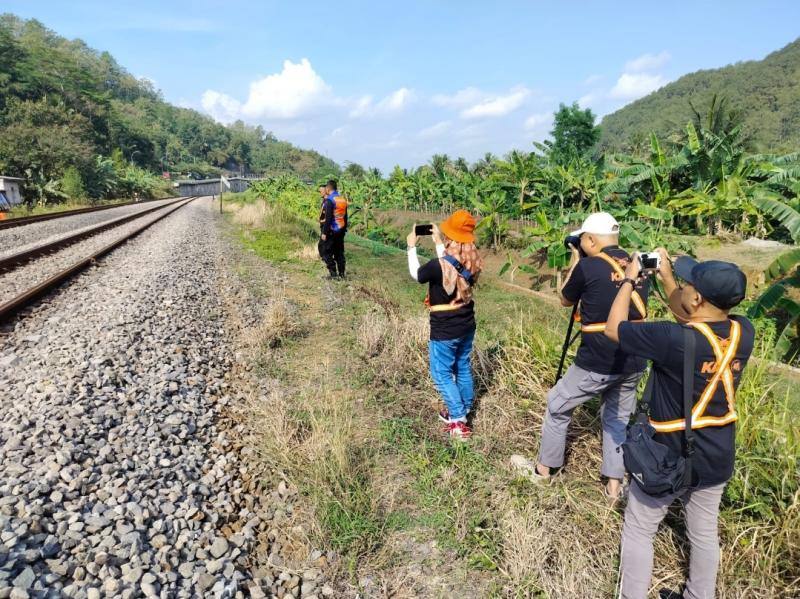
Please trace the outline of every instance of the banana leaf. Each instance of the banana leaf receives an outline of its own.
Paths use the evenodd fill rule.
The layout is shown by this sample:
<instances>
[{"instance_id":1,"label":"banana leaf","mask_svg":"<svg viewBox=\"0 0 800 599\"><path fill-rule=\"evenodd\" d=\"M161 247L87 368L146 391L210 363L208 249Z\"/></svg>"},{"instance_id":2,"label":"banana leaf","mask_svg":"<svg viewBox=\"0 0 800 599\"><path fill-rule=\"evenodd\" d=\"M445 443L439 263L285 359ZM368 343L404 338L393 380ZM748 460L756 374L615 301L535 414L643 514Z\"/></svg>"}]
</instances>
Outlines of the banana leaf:
<instances>
[{"instance_id":1,"label":"banana leaf","mask_svg":"<svg viewBox=\"0 0 800 599\"><path fill-rule=\"evenodd\" d=\"M764 273L767 282L771 282L781 278L790 273L794 269L800 265L800 248L795 248L780 255L768 266Z\"/></svg>"}]
</instances>

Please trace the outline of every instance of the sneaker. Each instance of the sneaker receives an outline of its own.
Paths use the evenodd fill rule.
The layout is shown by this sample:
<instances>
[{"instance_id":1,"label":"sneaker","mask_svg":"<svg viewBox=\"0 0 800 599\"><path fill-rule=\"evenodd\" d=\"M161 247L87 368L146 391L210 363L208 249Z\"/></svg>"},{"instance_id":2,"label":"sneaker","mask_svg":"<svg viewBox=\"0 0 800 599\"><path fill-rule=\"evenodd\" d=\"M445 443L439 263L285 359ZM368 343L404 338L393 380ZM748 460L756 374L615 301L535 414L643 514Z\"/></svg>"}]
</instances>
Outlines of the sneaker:
<instances>
[{"instance_id":1,"label":"sneaker","mask_svg":"<svg viewBox=\"0 0 800 599\"><path fill-rule=\"evenodd\" d=\"M510 459L511 466L532 482L536 484L548 484L552 481L552 476L543 476L538 471L535 463L521 455L517 454L513 454Z\"/></svg>"},{"instance_id":2,"label":"sneaker","mask_svg":"<svg viewBox=\"0 0 800 599\"><path fill-rule=\"evenodd\" d=\"M439 410L438 415L439 420L444 423L449 423L450 419L448 410L446 408ZM472 419L474 412L473 410L469 411L466 416L468 423Z\"/></svg>"},{"instance_id":3,"label":"sneaker","mask_svg":"<svg viewBox=\"0 0 800 599\"><path fill-rule=\"evenodd\" d=\"M462 440L466 440L471 436L472 432L470 428L465 423L460 421L451 422L447 428L447 431L451 439L453 438Z\"/></svg>"}]
</instances>

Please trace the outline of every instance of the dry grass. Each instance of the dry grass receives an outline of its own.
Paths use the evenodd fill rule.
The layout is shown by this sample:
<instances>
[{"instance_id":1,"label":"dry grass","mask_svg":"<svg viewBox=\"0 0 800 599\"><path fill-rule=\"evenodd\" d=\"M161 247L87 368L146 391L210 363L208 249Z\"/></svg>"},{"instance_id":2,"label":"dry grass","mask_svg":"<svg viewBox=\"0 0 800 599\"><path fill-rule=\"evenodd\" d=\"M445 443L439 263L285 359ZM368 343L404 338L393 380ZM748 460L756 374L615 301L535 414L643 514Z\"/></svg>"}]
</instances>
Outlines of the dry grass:
<instances>
[{"instance_id":1,"label":"dry grass","mask_svg":"<svg viewBox=\"0 0 800 599\"><path fill-rule=\"evenodd\" d=\"M263 200L256 200L255 202L244 204L233 202L226 205L226 208L234 213L233 220L237 224L252 228L263 228L272 212L272 208Z\"/></svg>"},{"instance_id":2,"label":"dry grass","mask_svg":"<svg viewBox=\"0 0 800 599\"><path fill-rule=\"evenodd\" d=\"M377 284L355 291L347 304L356 306L334 327L312 331L296 345L283 342L304 333L298 322L326 314L322 306L313 306L299 317L283 291L273 295L260 323L252 329L249 344L283 371L273 388L252 401L261 456L303 492L307 498L293 518L306 520L306 528L350 557L356 582L369 573L368 597L465 596L464 588L476 589L473 597L487 596L485 580L492 577L498 597L612 597L617 581L618 547L622 514L606 507L598 478L600 459L600 427L594 403L577 410L570 428L566 471L546 488L537 487L508 469L508 456L518 452L535 459L547 391L553 378L561 342L544 324L544 315L498 314L509 326L499 345L476 347L473 358L480 403L475 421L476 439L460 448L441 442L432 406L439 399L428 375L428 324L426 315L409 316L390 289ZM754 438L740 441L740 463L746 476L732 492L721 522L722 552L718 596L724 598L799 597L800 581L789 579L797 569L800 499L791 480L776 481L780 472L797 473L797 461L786 460L782 449L797 441L780 437L792 429L790 412L766 394L764 374L745 374L740 426ZM653 589L681 587L688 555L680 508L674 508L656 539ZM387 531L387 515L397 511L415 517L443 515L441 522L411 523L409 530ZM434 559L419 553L425 539L436 538L444 529L453 545ZM450 588L442 581L463 567L464 585ZM293 256L302 260L317 260L316 248L308 245ZM768 518L752 507L767 511L770 503L784 502ZM338 363L319 358L323 347ZM318 281L305 281L317 295ZM784 421L768 415L783 410ZM386 436L386 425L397 427Z\"/></svg>"},{"instance_id":3,"label":"dry grass","mask_svg":"<svg viewBox=\"0 0 800 599\"><path fill-rule=\"evenodd\" d=\"M315 262L320 260L319 250L316 244L306 244L298 251L292 254L291 253L291 257L296 258L302 261L307 262Z\"/></svg>"},{"instance_id":4,"label":"dry grass","mask_svg":"<svg viewBox=\"0 0 800 599\"><path fill-rule=\"evenodd\" d=\"M279 292L276 296L272 297L265 307L259 323L245 332L245 342L256 354L266 349L274 349L282 345L285 340L299 336L304 332L305 328L298 315L296 307L287 299L283 293Z\"/></svg>"}]
</instances>

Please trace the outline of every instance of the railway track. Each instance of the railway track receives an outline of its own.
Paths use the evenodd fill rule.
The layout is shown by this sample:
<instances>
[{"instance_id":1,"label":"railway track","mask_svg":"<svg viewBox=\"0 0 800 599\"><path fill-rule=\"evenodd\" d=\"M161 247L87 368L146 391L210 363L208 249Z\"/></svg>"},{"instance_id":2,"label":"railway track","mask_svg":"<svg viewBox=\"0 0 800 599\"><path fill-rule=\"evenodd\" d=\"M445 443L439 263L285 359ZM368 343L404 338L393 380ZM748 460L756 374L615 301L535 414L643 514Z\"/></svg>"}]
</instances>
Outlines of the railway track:
<instances>
[{"instance_id":1,"label":"railway track","mask_svg":"<svg viewBox=\"0 0 800 599\"><path fill-rule=\"evenodd\" d=\"M13 218L0 221L0 230L18 227L40 222L84 214L102 211L132 205L141 205L150 202L156 202L161 200L142 200L138 202L124 202L100 206L83 208L39 215Z\"/></svg>"},{"instance_id":2,"label":"railway track","mask_svg":"<svg viewBox=\"0 0 800 599\"><path fill-rule=\"evenodd\" d=\"M195 199L195 196L111 220L81 231L0 259L0 294L4 283L11 280L12 293L0 295L0 322L6 321L20 310L28 306L78 273L94 263L100 258ZM66 260L66 266L37 277L30 277L36 281L16 286L11 278L19 276L21 271L60 257L63 252L73 250L83 242L121 227L126 229L124 233L104 242L99 246L94 246L79 254ZM84 211L70 211L73 215ZM140 224L133 222L140 219L144 221ZM134 227L125 227L133 223Z\"/></svg>"}]
</instances>

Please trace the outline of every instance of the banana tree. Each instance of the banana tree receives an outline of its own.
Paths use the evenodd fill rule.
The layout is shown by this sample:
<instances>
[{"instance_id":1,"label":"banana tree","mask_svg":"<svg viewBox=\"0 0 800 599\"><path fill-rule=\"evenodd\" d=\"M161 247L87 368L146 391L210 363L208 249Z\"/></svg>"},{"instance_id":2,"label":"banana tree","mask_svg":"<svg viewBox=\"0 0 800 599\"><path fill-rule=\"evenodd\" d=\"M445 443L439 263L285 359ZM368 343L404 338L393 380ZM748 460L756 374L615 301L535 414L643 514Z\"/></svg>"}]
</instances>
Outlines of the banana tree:
<instances>
[{"instance_id":1,"label":"banana tree","mask_svg":"<svg viewBox=\"0 0 800 599\"><path fill-rule=\"evenodd\" d=\"M638 192L649 199L649 204L659 208L665 206L673 195L673 187L671 182L678 170L687 164L687 158L682 154L666 154L655 133L650 133L650 151L649 160L636 159L628 156L611 156L606 160L609 177L604 190L606 194Z\"/></svg>"},{"instance_id":2,"label":"banana tree","mask_svg":"<svg viewBox=\"0 0 800 599\"><path fill-rule=\"evenodd\" d=\"M800 303L790 291L795 290L800 290L800 249L796 248L782 254L768 266L764 273L766 283L771 284L756 300L748 310L748 317L755 318L770 315L776 320L779 326L779 333L773 351L774 359L791 361L796 357L800 340Z\"/></svg>"},{"instance_id":3,"label":"banana tree","mask_svg":"<svg viewBox=\"0 0 800 599\"><path fill-rule=\"evenodd\" d=\"M485 231L491 242L491 247L496 252L502 240L508 231L507 204L507 195L503 190L494 189L482 197L476 196L473 202L473 207L481 214L481 219L476 227L476 232Z\"/></svg>"},{"instance_id":4,"label":"banana tree","mask_svg":"<svg viewBox=\"0 0 800 599\"><path fill-rule=\"evenodd\" d=\"M795 247L777 257L764 272L765 282L771 284L748 309L749 317L772 316L779 323L780 332L773 351L775 358L791 360L795 358L800 344L800 302L793 290L800 290L800 248ZM772 198L761 198L754 199L755 205L778 221L788 232L795 244L800 243L800 206L791 205ZM795 204L800 204L796 199Z\"/></svg>"},{"instance_id":5,"label":"banana tree","mask_svg":"<svg viewBox=\"0 0 800 599\"><path fill-rule=\"evenodd\" d=\"M508 154L507 161L497 161L497 180L504 186L512 190L517 198L518 212L520 216L528 208L533 206L525 200L533 194L533 187L536 181L541 178L537 155L533 153L527 153L514 150Z\"/></svg>"},{"instance_id":6,"label":"banana tree","mask_svg":"<svg viewBox=\"0 0 800 599\"><path fill-rule=\"evenodd\" d=\"M564 228L569 222L571 218L567 215L559 215L551 220L545 211L539 211L536 215L537 225L526 230L526 234L531 237L532 241L523 253L523 257L535 259L541 265L545 264L556 272L553 280L554 288L561 288L562 272L568 265L570 260L570 252L564 244Z\"/></svg>"}]
</instances>

